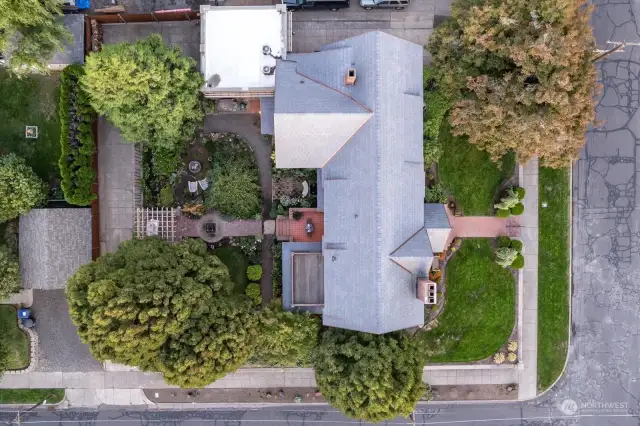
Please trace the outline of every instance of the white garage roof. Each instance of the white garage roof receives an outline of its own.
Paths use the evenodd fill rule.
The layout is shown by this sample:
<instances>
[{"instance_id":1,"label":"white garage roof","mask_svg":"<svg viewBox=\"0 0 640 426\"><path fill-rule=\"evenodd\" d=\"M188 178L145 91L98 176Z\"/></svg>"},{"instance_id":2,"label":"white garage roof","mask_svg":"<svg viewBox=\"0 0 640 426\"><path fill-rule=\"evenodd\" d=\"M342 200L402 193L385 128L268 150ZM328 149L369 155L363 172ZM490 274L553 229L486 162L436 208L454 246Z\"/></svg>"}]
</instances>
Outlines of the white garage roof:
<instances>
[{"instance_id":1,"label":"white garage roof","mask_svg":"<svg viewBox=\"0 0 640 426\"><path fill-rule=\"evenodd\" d=\"M273 6L253 6L231 7L201 5L201 70L205 80L204 95L220 92L233 92L235 97L237 92L273 92L275 85L275 74L265 75L263 67L276 67L276 58L263 54L263 46L270 46L272 56L285 58L288 44L288 24L286 7L281 4Z\"/></svg>"}]
</instances>

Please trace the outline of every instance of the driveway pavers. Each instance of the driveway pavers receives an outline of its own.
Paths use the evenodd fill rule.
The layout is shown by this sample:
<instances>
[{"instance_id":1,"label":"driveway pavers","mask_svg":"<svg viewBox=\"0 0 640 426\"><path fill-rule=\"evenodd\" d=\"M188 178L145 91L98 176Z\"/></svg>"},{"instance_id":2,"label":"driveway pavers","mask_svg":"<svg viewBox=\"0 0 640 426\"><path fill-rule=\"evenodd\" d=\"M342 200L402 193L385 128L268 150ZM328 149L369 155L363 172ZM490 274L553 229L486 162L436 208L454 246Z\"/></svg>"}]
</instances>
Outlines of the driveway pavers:
<instances>
[{"instance_id":1,"label":"driveway pavers","mask_svg":"<svg viewBox=\"0 0 640 426\"><path fill-rule=\"evenodd\" d=\"M38 335L39 346L38 351L38 363L35 371L46 372L83 372L102 371L102 364L92 357L87 346L82 342L77 334L77 329L70 319L66 298L63 290L34 290L32 309L36 322L35 330ZM39 387L37 386L25 386L29 387Z\"/></svg>"}]
</instances>

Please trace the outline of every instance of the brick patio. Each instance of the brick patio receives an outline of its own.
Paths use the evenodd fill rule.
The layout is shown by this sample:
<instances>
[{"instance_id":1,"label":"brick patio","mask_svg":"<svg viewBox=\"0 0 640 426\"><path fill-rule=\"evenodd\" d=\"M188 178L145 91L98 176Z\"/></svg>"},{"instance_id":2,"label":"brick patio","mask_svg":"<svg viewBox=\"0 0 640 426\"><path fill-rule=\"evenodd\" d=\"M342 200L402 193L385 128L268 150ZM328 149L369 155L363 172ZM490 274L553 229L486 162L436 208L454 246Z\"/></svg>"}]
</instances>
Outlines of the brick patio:
<instances>
[{"instance_id":1,"label":"brick patio","mask_svg":"<svg viewBox=\"0 0 640 426\"><path fill-rule=\"evenodd\" d=\"M289 218L279 216L276 221L276 234L278 239L293 242L321 242L324 234L324 213L314 208L293 208L289 210ZM314 230L309 236L305 229L308 220L310 220L314 227ZM298 220L293 219L293 215L296 211L300 212L304 215Z\"/></svg>"}]
</instances>

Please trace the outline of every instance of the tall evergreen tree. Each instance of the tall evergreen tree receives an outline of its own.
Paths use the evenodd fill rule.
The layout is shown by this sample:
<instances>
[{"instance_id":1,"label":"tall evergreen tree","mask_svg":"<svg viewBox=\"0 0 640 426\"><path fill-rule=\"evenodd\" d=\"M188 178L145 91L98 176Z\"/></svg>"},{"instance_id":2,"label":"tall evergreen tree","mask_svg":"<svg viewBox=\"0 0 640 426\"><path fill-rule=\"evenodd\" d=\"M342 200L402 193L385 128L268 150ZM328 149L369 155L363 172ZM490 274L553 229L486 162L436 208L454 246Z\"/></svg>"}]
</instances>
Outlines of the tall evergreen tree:
<instances>
[{"instance_id":1,"label":"tall evergreen tree","mask_svg":"<svg viewBox=\"0 0 640 426\"><path fill-rule=\"evenodd\" d=\"M166 46L160 35L155 34L134 44L126 43L105 45L100 52L94 52L87 57L85 68L85 75L81 80L90 97L93 108L121 130L123 138L131 142L142 142L154 147L172 149L187 142L194 135L204 117L199 91L204 80L198 71L194 60L183 55L179 48Z\"/></svg>"},{"instance_id":2,"label":"tall evergreen tree","mask_svg":"<svg viewBox=\"0 0 640 426\"><path fill-rule=\"evenodd\" d=\"M323 334L320 344L312 354L318 387L329 403L350 417L372 422L377 422L394 418L400 415L408 416L413 410L417 402L426 393L426 387L422 380L424 359L415 340L404 331L377 335L329 327Z\"/></svg>"},{"instance_id":3,"label":"tall evergreen tree","mask_svg":"<svg viewBox=\"0 0 640 426\"><path fill-rule=\"evenodd\" d=\"M255 324L247 297L236 300L230 295L233 286L227 269L218 258L208 253L205 244L198 240L191 240L178 244L171 244L156 238L126 241L117 252L103 256L94 262L83 266L70 278L66 291L72 320L78 327L78 333L95 358L139 367L144 370L164 372L168 382L185 386L204 385L235 369L246 360L254 344Z\"/></svg>"},{"instance_id":4,"label":"tall evergreen tree","mask_svg":"<svg viewBox=\"0 0 640 426\"><path fill-rule=\"evenodd\" d=\"M450 121L455 135L468 135L469 141L488 151L496 160L509 151L516 152L521 162L537 154L550 167L565 167L568 161L576 157L585 140L584 134L595 115L594 95L596 72L593 64L595 43L589 21L591 11L585 0L457 0L452 7L453 16L434 32L429 47L440 85L456 101L450 113Z\"/></svg>"},{"instance_id":5,"label":"tall evergreen tree","mask_svg":"<svg viewBox=\"0 0 640 426\"><path fill-rule=\"evenodd\" d=\"M8 67L16 74L23 74L33 70L46 71L48 61L58 50L62 49L64 40L71 36L61 23L57 21L56 17L62 15L60 0L0 0L0 52L9 57Z\"/></svg>"}]
</instances>

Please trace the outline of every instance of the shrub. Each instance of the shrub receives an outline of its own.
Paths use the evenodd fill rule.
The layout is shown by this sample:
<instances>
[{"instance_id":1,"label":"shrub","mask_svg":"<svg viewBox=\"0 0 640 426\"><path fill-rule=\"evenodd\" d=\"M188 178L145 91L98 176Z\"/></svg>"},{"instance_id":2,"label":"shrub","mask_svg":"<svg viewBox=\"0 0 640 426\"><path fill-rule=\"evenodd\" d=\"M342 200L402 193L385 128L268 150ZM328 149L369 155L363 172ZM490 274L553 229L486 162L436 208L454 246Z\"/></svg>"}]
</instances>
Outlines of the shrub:
<instances>
[{"instance_id":1,"label":"shrub","mask_svg":"<svg viewBox=\"0 0 640 426\"><path fill-rule=\"evenodd\" d=\"M438 160L442 154L443 150L441 145L438 141L432 140L428 140L423 143L423 147L424 167L429 168L433 163L438 161Z\"/></svg>"},{"instance_id":2,"label":"shrub","mask_svg":"<svg viewBox=\"0 0 640 426\"><path fill-rule=\"evenodd\" d=\"M297 221L303 218L304 214L301 211L295 210L292 214L293 219Z\"/></svg>"},{"instance_id":3,"label":"shrub","mask_svg":"<svg viewBox=\"0 0 640 426\"><path fill-rule=\"evenodd\" d=\"M522 241L516 239L512 239L509 246L510 247L514 249L520 253L521 251L522 253L523 245Z\"/></svg>"},{"instance_id":4,"label":"shrub","mask_svg":"<svg viewBox=\"0 0 640 426\"><path fill-rule=\"evenodd\" d=\"M259 306L262 302L261 289L259 284L255 283L249 283L245 289L245 293L253 302L254 306Z\"/></svg>"},{"instance_id":5,"label":"shrub","mask_svg":"<svg viewBox=\"0 0 640 426\"><path fill-rule=\"evenodd\" d=\"M524 199L526 192L524 188L520 187L514 187L514 191L515 191L519 199L522 200Z\"/></svg>"},{"instance_id":6,"label":"shrub","mask_svg":"<svg viewBox=\"0 0 640 426\"><path fill-rule=\"evenodd\" d=\"M10 295L20 291L20 270L18 261L14 254L10 252L9 248L5 246L0 246L0 300L7 299Z\"/></svg>"},{"instance_id":7,"label":"shrub","mask_svg":"<svg viewBox=\"0 0 640 426\"><path fill-rule=\"evenodd\" d=\"M496 212L496 216L499 217L503 218L507 218L511 216L511 214L510 210L497 210Z\"/></svg>"},{"instance_id":8,"label":"shrub","mask_svg":"<svg viewBox=\"0 0 640 426\"><path fill-rule=\"evenodd\" d=\"M498 239L499 247L510 247L512 241L510 237L506 236L500 236Z\"/></svg>"},{"instance_id":9,"label":"shrub","mask_svg":"<svg viewBox=\"0 0 640 426\"><path fill-rule=\"evenodd\" d=\"M105 44L100 52L93 52L86 59L85 74L82 78L83 85L89 94L93 108L121 130L123 139L133 143L144 143L150 146L171 149L182 146L194 136L204 117L200 91L203 80L193 59L183 55L179 48L165 45L160 34L154 34L149 37L133 43Z\"/></svg>"},{"instance_id":10,"label":"shrub","mask_svg":"<svg viewBox=\"0 0 640 426\"><path fill-rule=\"evenodd\" d=\"M514 340L510 340L508 343L507 347L509 352L515 352L518 348L518 342Z\"/></svg>"},{"instance_id":11,"label":"shrub","mask_svg":"<svg viewBox=\"0 0 640 426\"><path fill-rule=\"evenodd\" d=\"M166 186L161 189L159 193L158 200L160 206L165 207L169 207L173 205L174 201L173 188L169 186Z\"/></svg>"},{"instance_id":12,"label":"shrub","mask_svg":"<svg viewBox=\"0 0 640 426\"><path fill-rule=\"evenodd\" d=\"M256 352L252 361L258 364L280 367L289 367L293 366L304 367L309 365L311 352L317 344L321 325L319 318L312 316L308 313L297 313L284 311L281 306L274 304L262 310L259 316L260 325Z\"/></svg>"},{"instance_id":13,"label":"shrub","mask_svg":"<svg viewBox=\"0 0 640 426\"><path fill-rule=\"evenodd\" d=\"M258 281L261 279L262 275L262 269L261 265L249 265L247 269L247 276L250 281Z\"/></svg>"},{"instance_id":14,"label":"shrub","mask_svg":"<svg viewBox=\"0 0 640 426\"><path fill-rule=\"evenodd\" d=\"M521 215L524 211L524 205L521 203L519 203L517 204L509 210L512 215L516 216Z\"/></svg>"},{"instance_id":15,"label":"shrub","mask_svg":"<svg viewBox=\"0 0 640 426\"><path fill-rule=\"evenodd\" d=\"M509 210L521 202L516 193L513 189L509 188L501 199L501 202L494 205L494 208L501 210Z\"/></svg>"},{"instance_id":16,"label":"shrub","mask_svg":"<svg viewBox=\"0 0 640 426\"><path fill-rule=\"evenodd\" d=\"M19 248L19 223L17 219L6 222L4 233L4 240L8 249L11 254L17 255Z\"/></svg>"},{"instance_id":17,"label":"shrub","mask_svg":"<svg viewBox=\"0 0 640 426\"><path fill-rule=\"evenodd\" d=\"M496 260L495 258L496 263L504 268L510 267L518 255L518 253L515 249L508 247L503 247L496 250Z\"/></svg>"},{"instance_id":18,"label":"shrub","mask_svg":"<svg viewBox=\"0 0 640 426\"><path fill-rule=\"evenodd\" d=\"M427 170L433 162L437 162L443 151L442 145L438 138L441 125L444 118L450 107L450 101L439 88L434 71L427 66L424 70L424 104L423 119L424 125L423 146L424 166Z\"/></svg>"},{"instance_id":19,"label":"shrub","mask_svg":"<svg viewBox=\"0 0 640 426\"><path fill-rule=\"evenodd\" d=\"M506 358L507 361L511 363L515 363L517 360L517 354L513 352L509 352Z\"/></svg>"},{"instance_id":20,"label":"shrub","mask_svg":"<svg viewBox=\"0 0 640 426\"><path fill-rule=\"evenodd\" d=\"M25 160L13 154L10 154L0 157L0 222L4 222L26 213L34 207L42 203L46 200L47 192L46 185L33 171L25 162Z\"/></svg>"},{"instance_id":21,"label":"shrub","mask_svg":"<svg viewBox=\"0 0 640 426\"><path fill-rule=\"evenodd\" d=\"M92 164L95 147L92 129L92 124L95 118L95 113L89 102L89 97L81 86L80 80L84 74L83 66L72 65L65 68L62 73L61 80L59 104L59 114L61 126L61 155L59 161L59 166L61 177L61 185L66 201L71 204L84 206L89 204L97 197L93 192L93 184L95 180L96 174Z\"/></svg>"},{"instance_id":22,"label":"shrub","mask_svg":"<svg viewBox=\"0 0 640 426\"><path fill-rule=\"evenodd\" d=\"M447 193L443 186L439 183L435 183L431 188L425 188L425 203L441 203L443 204L447 202Z\"/></svg>"},{"instance_id":23,"label":"shrub","mask_svg":"<svg viewBox=\"0 0 640 426\"><path fill-rule=\"evenodd\" d=\"M495 354L494 353L493 359L494 363L499 365L500 364L504 363L505 359L505 355L503 352L499 352Z\"/></svg>"},{"instance_id":24,"label":"shrub","mask_svg":"<svg viewBox=\"0 0 640 426\"><path fill-rule=\"evenodd\" d=\"M524 257L520 254L517 254L516 258L513 261L510 266L514 269L521 269L524 267L525 263Z\"/></svg>"}]
</instances>

